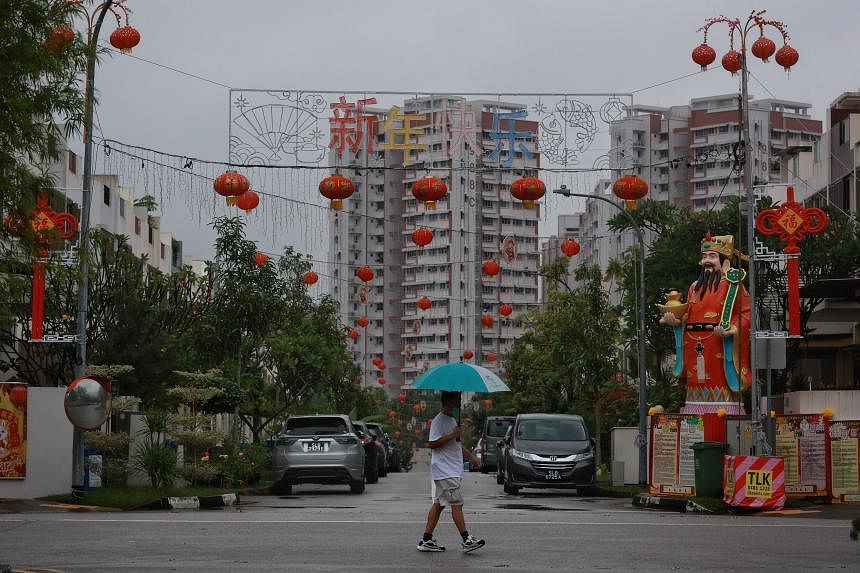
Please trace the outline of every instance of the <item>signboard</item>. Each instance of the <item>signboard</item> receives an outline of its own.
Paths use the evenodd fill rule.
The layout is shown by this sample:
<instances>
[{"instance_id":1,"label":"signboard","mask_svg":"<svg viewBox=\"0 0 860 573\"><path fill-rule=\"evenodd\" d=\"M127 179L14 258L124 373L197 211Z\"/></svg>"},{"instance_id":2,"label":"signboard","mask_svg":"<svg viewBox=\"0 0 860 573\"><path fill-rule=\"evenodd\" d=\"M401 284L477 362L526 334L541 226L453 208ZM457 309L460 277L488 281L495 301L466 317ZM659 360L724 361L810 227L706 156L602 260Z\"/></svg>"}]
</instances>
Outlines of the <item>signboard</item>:
<instances>
[{"instance_id":1,"label":"signboard","mask_svg":"<svg viewBox=\"0 0 860 573\"><path fill-rule=\"evenodd\" d=\"M817 415L785 415L776 417L775 448L775 455L784 459L785 489L787 495L798 497L827 495L827 483L826 443L825 422L823 416Z\"/></svg>"},{"instance_id":2,"label":"signboard","mask_svg":"<svg viewBox=\"0 0 860 573\"><path fill-rule=\"evenodd\" d=\"M776 510L783 508L786 500L784 462L781 458L772 456L728 456L724 457L724 473L723 486L725 503L735 507Z\"/></svg>"},{"instance_id":3,"label":"signboard","mask_svg":"<svg viewBox=\"0 0 860 573\"><path fill-rule=\"evenodd\" d=\"M830 474L830 494L833 499L844 502L860 502L860 465L857 460L860 456L860 421L842 421L830 422L828 430L828 455Z\"/></svg>"},{"instance_id":4,"label":"signboard","mask_svg":"<svg viewBox=\"0 0 860 573\"><path fill-rule=\"evenodd\" d=\"M652 417L649 445L649 493L654 494L688 496L695 495L695 471L692 444L704 441L704 425L701 417L697 415L661 414Z\"/></svg>"},{"instance_id":5,"label":"signboard","mask_svg":"<svg viewBox=\"0 0 860 573\"><path fill-rule=\"evenodd\" d=\"M26 385L20 384L2 383L0 387L0 479L21 479L26 477L27 441L27 401L28 389Z\"/></svg>"}]
</instances>

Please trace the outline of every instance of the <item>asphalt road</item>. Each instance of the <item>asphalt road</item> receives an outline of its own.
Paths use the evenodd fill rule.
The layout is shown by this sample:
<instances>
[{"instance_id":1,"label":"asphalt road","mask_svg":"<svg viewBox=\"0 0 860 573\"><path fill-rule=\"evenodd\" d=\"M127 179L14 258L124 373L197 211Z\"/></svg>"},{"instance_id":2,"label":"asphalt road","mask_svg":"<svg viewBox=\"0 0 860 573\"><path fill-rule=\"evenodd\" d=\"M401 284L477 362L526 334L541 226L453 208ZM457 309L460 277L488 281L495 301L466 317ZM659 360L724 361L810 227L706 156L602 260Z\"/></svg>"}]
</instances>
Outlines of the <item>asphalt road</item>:
<instances>
[{"instance_id":1,"label":"asphalt road","mask_svg":"<svg viewBox=\"0 0 860 573\"><path fill-rule=\"evenodd\" d=\"M459 537L446 510L436 531L438 540L449 547L447 553L418 553L414 547L422 532L429 501L429 473L423 463L410 473L390 474L361 495L351 495L346 487L304 485L295 488L292 497L256 496L243 498L241 507L203 511L79 512L47 508L22 513L0 514L0 561L19 571L98 572L133 571L449 571L474 570L539 571L605 570L610 571L860 571L860 543L849 540L849 512L812 511L787 515L719 516L667 513L634 509L628 500L582 497L560 490L527 490L516 497L504 494L492 475L469 473L465 477L466 517L470 532L487 540L487 546L468 555L459 551Z\"/></svg>"}]
</instances>

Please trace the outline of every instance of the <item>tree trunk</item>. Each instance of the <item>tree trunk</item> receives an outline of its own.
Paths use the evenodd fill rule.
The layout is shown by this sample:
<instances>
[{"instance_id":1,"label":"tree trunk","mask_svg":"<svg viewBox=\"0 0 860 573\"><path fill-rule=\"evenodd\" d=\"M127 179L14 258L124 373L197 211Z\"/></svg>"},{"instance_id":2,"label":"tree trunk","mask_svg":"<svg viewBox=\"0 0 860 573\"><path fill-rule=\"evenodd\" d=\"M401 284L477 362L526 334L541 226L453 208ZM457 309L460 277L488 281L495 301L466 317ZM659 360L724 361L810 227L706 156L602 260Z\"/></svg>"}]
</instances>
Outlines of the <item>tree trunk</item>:
<instances>
[{"instance_id":1,"label":"tree trunk","mask_svg":"<svg viewBox=\"0 0 860 573\"><path fill-rule=\"evenodd\" d=\"M602 457L601 453L602 445L602 436L601 417L600 400L599 395L595 401L595 432L596 436L595 459L595 464L598 469L602 463Z\"/></svg>"}]
</instances>

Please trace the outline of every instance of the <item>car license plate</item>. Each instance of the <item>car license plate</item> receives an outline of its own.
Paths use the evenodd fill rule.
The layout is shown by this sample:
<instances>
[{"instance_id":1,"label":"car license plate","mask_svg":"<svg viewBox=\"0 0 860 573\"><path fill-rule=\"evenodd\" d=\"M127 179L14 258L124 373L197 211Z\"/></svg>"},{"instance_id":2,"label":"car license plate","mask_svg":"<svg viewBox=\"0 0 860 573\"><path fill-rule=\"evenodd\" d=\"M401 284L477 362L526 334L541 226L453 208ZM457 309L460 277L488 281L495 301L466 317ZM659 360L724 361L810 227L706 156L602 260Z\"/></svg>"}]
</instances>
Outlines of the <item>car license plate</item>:
<instances>
[{"instance_id":1,"label":"car license plate","mask_svg":"<svg viewBox=\"0 0 860 573\"><path fill-rule=\"evenodd\" d=\"M325 452L325 444L322 442L311 442L307 444L307 452Z\"/></svg>"},{"instance_id":2,"label":"car license plate","mask_svg":"<svg viewBox=\"0 0 860 573\"><path fill-rule=\"evenodd\" d=\"M560 480L562 476L561 475L560 471L556 470L549 470L546 475L546 479L551 480Z\"/></svg>"}]
</instances>

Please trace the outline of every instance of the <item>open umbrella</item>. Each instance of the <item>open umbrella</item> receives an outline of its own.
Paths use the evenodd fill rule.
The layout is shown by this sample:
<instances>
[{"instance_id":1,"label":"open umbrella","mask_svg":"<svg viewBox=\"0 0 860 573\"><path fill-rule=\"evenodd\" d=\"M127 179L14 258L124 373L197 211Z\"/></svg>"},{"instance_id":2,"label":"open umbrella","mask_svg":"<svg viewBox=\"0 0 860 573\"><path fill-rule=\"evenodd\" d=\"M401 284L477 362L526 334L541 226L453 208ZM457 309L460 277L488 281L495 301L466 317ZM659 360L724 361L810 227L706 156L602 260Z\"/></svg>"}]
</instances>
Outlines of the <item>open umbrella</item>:
<instances>
[{"instance_id":1,"label":"open umbrella","mask_svg":"<svg viewBox=\"0 0 860 573\"><path fill-rule=\"evenodd\" d=\"M412 389L419 390L432 390L487 393L510 391L507 385L493 372L480 366L464 362L454 362L433 367L416 379L412 385Z\"/></svg>"}]
</instances>

